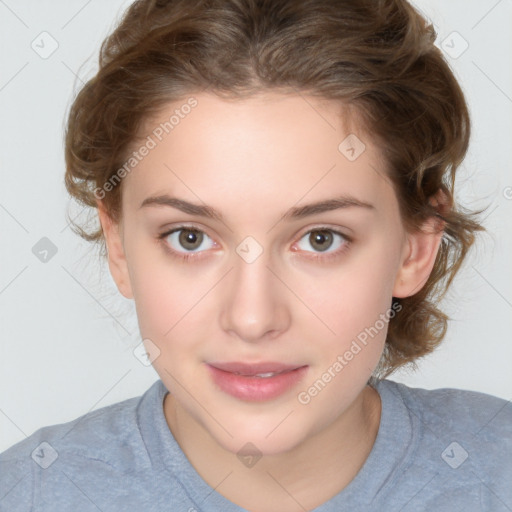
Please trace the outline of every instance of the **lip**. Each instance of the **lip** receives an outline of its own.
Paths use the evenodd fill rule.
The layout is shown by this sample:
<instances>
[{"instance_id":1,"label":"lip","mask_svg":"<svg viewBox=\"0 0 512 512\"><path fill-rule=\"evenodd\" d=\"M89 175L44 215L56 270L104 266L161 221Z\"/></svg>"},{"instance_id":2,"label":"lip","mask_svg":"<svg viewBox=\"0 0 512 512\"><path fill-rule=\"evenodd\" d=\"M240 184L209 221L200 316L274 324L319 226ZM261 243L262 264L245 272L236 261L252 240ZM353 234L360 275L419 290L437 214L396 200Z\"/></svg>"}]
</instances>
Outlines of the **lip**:
<instances>
[{"instance_id":1,"label":"lip","mask_svg":"<svg viewBox=\"0 0 512 512\"><path fill-rule=\"evenodd\" d=\"M304 377L308 369L308 365L291 365L275 362L248 363L240 362L213 362L206 365L214 382L220 390L236 398L247 401L264 401L271 400L285 393L298 384ZM270 377L257 377L256 374L277 373Z\"/></svg>"},{"instance_id":2,"label":"lip","mask_svg":"<svg viewBox=\"0 0 512 512\"><path fill-rule=\"evenodd\" d=\"M226 372L248 376L252 376L264 373L284 372L296 369L304 365L296 364L298 365L287 365L282 363L276 362L245 363L245 362L213 362L208 364L213 367Z\"/></svg>"}]
</instances>

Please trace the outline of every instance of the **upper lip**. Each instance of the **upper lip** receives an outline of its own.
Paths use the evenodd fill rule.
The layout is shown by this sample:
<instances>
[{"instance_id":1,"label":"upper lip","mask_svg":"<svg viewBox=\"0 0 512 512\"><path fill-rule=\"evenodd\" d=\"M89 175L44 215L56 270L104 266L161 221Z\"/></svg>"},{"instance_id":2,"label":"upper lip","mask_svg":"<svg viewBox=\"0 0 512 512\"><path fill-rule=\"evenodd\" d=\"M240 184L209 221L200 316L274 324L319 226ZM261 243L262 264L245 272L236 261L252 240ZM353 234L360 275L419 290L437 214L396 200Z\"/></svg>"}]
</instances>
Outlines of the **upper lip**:
<instances>
[{"instance_id":1,"label":"upper lip","mask_svg":"<svg viewBox=\"0 0 512 512\"><path fill-rule=\"evenodd\" d=\"M286 364L275 362L246 363L242 362L210 362L209 365L218 369L235 374L248 375L248 376L269 373L281 373L296 369L307 365Z\"/></svg>"}]
</instances>

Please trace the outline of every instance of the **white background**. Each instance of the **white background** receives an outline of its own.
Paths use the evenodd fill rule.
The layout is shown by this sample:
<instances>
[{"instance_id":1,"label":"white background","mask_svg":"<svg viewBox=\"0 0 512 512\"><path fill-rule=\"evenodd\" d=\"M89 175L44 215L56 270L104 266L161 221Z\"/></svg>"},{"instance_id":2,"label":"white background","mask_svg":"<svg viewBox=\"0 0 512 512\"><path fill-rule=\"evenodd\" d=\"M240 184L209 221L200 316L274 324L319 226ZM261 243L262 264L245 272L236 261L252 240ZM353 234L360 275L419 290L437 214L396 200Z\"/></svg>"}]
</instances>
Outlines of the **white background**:
<instances>
[{"instance_id":1,"label":"white background","mask_svg":"<svg viewBox=\"0 0 512 512\"><path fill-rule=\"evenodd\" d=\"M65 115L77 88L95 72L99 45L130 1L68 0L0 0L0 221L1 229L0 300L1 322L0 365L0 452L43 426L68 421L93 410L143 393L158 377L152 367L144 367L131 351L140 343L133 304L119 295L105 265L100 265L96 251L69 229L66 212L84 222L89 214L70 203L64 187L63 132ZM510 65L512 2L508 0L418 0L414 3L434 22L438 32L438 45L456 55L469 46L459 57L447 56L465 91L471 109L473 126L471 149L459 176L460 200L472 209L489 204L485 224L490 234L482 237L444 305L453 318L445 341L438 351L420 361L417 372L398 372L390 378L413 386L429 388L450 387L477 390L512 400L512 263L512 198L512 137L512 69ZM50 238L58 252L44 264L31 251L42 237ZM51 38L39 35L46 30L59 45L55 52L44 60L31 48L32 41L50 50Z\"/></svg>"}]
</instances>

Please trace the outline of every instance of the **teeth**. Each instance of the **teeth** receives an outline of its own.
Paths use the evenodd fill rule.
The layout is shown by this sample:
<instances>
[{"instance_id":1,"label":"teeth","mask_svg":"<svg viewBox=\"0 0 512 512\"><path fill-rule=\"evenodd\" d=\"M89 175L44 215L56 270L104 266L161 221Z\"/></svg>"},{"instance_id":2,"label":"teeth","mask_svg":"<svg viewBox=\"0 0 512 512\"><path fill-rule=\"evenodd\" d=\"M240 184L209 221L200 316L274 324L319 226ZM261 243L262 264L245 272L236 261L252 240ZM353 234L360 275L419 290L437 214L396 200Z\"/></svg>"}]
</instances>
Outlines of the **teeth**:
<instances>
[{"instance_id":1,"label":"teeth","mask_svg":"<svg viewBox=\"0 0 512 512\"><path fill-rule=\"evenodd\" d=\"M243 374L239 372L234 372L235 375L240 375L246 377L250 377L267 378L272 377L281 373L282 372L271 372L263 373L252 375Z\"/></svg>"}]
</instances>

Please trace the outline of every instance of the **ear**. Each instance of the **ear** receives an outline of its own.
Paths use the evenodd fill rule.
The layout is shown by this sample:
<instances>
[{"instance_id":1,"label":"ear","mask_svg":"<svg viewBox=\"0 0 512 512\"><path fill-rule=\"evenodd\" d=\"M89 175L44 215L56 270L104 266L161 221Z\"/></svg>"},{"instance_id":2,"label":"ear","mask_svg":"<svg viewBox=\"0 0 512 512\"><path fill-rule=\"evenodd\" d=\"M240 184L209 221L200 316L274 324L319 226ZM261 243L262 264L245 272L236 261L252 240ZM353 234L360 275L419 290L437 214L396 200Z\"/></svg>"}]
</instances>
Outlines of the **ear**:
<instances>
[{"instance_id":1,"label":"ear","mask_svg":"<svg viewBox=\"0 0 512 512\"><path fill-rule=\"evenodd\" d=\"M128 299L133 299L133 295L129 276L128 267L125 255L122 236L119 224L113 221L106 211L101 201L97 201L99 217L106 243L108 255L108 263L111 274L121 294Z\"/></svg>"},{"instance_id":2,"label":"ear","mask_svg":"<svg viewBox=\"0 0 512 512\"><path fill-rule=\"evenodd\" d=\"M396 277L393 292L393 297L402 298L411 296L418 292L425 284L433 269L444 231L444 227L445 223L438 217L432 216L421 226L421 230L406 234L406 239L402 256L400 267ZM439 207L439 199L443 197L442 193L431 200L431 202L434 206ZM445 208L440 208L442 212Z\"/></svg>"}]
</instances>

